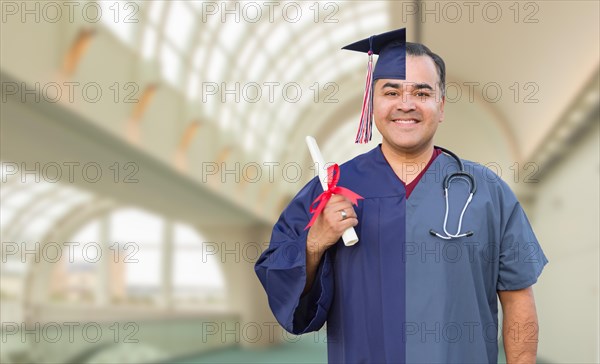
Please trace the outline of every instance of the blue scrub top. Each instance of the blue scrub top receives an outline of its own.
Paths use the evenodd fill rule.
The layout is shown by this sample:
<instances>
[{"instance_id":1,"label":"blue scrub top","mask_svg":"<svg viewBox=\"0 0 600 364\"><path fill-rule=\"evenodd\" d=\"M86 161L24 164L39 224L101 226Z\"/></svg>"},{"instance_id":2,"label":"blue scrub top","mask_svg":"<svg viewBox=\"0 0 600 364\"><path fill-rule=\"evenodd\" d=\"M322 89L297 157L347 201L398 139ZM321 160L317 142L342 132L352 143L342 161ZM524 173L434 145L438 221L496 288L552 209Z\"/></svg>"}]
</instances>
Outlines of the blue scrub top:
<instances>
[{"instance_id":1,"label":"blue scrub top","mask_svg":"<svg viewBox=\"0 0 600 364\"><path fill-rule=\"evenodd\" d=\"M443 233L445 202L441 184L446 174L459 170L456 161L446 154L439 155L432 163L407 199L404 185L386 161L379 146L340 166L341 176L338 185L348 188L364 197L355 208L360 223L355 228L360 240L355 246L346 247L341 240L323 255L312 290L301 297L306 279L306 225L310 219L309 205L323 191L316 177L305 186L285 209L273 229L270 244L256 263L255 270L268 296L269 304L278 322L290 333L300 334L318 330L327 322L328 357L330 363L388 362L392 363L496 363L498 354L498 317L497 290L520 290L535 284L547 260L519 203L509 187L492 171L476 163L464 161L465 167L476 179L477 190L464 216L461 232L472 230L474 235L448 241L429 234L430 229ZM468 195L468 185L460 178L450 184L448 230L455 234L459 216Z\"/></svg>"}]
</instances>

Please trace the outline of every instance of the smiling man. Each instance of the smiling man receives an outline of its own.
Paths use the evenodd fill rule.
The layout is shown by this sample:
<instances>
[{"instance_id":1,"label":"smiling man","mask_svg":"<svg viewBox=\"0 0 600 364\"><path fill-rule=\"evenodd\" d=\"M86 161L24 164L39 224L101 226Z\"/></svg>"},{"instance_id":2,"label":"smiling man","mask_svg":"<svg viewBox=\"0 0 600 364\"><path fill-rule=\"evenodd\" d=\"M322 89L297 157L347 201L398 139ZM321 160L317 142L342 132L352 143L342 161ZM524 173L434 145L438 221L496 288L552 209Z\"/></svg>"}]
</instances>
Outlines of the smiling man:
<instances>
[{"instance_id":1,"label":"smiling man","mask_svg":"<svg viewBox=\"0 0 600 364\"><path fill-rule=\"evenodd\" d=\"M357 363L496 363L498 356L498 297L503 307L504 346L509 363L534 363L537 349L537 319L531 286L536 282L547 260L518 201L504 182L483 166L460 159L448 150L434 146L433 138L444 117L445 66L443 60L423 45L405 42L405 30L401 29L365 39L344 48L380 55L372 75L374 84L366 87L367 95L357 142L369 138L371 116L383 137L383 142L372 150L340 166L340 184L364 197L355 208L344 196L333 196L310 229L306 229L311 203L322 191L317 177L308 183L285 209L274 227L270 245L257 262L255 270L268 295L270 307L280 324L288 331L297 334L318 330L327 322L329 362ZM339 237L349 227L355 227L360 240L355 246L345 246Z\"/></svg>"},{"instance_id":2,"label":"smiling man","mask_svg":"<svg viewBox=\"0 0 600 364\"><path fill-rule=\"evenodd\" d=\"M433 59L427 55L413 56L409 54L405 62L409 79L405 82L389 79L380 79L376 81L374 89L374 116L377 128L383 136L382 151L387 160L403 182L408 184L414 180L417 176L413 167L424 165L428 162L434 153L433 138L438 126L443 120L445 99L441 93L442 88ZM409 51L427 52L425 48L418 45L408 44Z\"/></svg>"}]
</instances>

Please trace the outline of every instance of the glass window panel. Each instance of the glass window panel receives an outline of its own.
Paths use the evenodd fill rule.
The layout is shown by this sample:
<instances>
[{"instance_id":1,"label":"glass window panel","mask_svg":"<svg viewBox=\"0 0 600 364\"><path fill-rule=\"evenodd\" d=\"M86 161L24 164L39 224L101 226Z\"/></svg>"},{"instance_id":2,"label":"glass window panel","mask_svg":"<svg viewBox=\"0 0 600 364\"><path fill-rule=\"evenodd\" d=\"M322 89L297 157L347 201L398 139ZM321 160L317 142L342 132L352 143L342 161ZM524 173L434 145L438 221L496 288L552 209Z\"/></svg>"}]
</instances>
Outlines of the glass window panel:
<instances>
[{"instance_id":1,"label":"glass window panel","mask_svg":"<svg viewBox=\"0 0 600 364\"><path fill-rule=\"evenodd\" d=\"M208 250L204 245L203 239L192 226L184 224L175 224L174 229L174 243L175 249L174 256L175 262L173 275L175 288L182 293L201 293L202 288L224 288L224 283L221 270L218 265L218 261L213 254L205 254ZM215 248L219 251L222 247L218 246L210 247L212 252Z\"/></svg>"},{"instance_id":2,"label":"glass window panel","mask_svg":"<svg viewBox=\"0 0 600 364\"><path fill-rule=\"evenodd\" d=\"M41 193L49 191L57 187L57 184L53 183L40 183L42 182L37 183L32 180L28 180L27 185L27 189L32 192L30 193L37 194L41 194Z\"/></svg>"},{"instance_id":3,"label":"glass window panel","mask_svg":"<svg viewBox=\"0 0 600 364\"><path fill-rule=\"evenodd\" d=\"M225 130L227 131L231 124L231 117L232 119L231 112L231 108L229 107L225 107L220 114L222 116L221 117L218 121L220 127Z\"/></svg>"},{"instance_id":4,"label":"glass window panel","mask_svg":"<svg viewBox=\"0 0 600 364\"><path fill-rule=\"evenodd\" d=\"M132 45L133 41L134 27L138 25L140 21L140 16L139 11L140 5L136 2L119 0L121 1L99 1L102 12L100 20L107 28L126 44Z\"/></svg>"},{"instance_id":5,"label":"glass window panel","mask_svg":"<svg viewBox=\"0 0 600 364\"><path fill-rule=\"evenodd\" d=\"M262 47L260 50L257 50L258 44L258 39L254 37L250 37L246 43L238 49L238 52L236 52L237 62L238 65L247 65L253 63L253 58L257 53L262 51ZM243 75L244 69L240 69ZM245 75L242 77L246 77Z\"/></svg>"},{"instance_id":6,"label":"glass window panel","mask_svg":"<svg viewBox=\"0 0 600 364\"><path fill-rule=\"evenodd\" d=\"M54 221L44 216L36 215L38 216L33 216L27 221L25 230L21 232L19 237L25 240L29 240L30 239L35 240L42 239L43 235L45 234L52 225Z\"/></svg>"},{"instance_id":7,"label":"glass window panel","mask_svg":"<svg viewBox=\"0 0 600 364\"><path fill-rule=\"evenodd\" d=\"M176 264L174 264L174 285L177 287L193 288L198 289L202 287L220 288L224 287L224 281L217 259L212 255L203 254L203 249L199 246L198 249L177 250L174 255Z\"/></svg>"},{"instance_id":8,"label":"glass window panel","mask_svg":"<svg viewBox=\"0 0 600 364\"><path fill-rule=\"evenodd\" d=\"M166 44L164 44L161 50L161 68L163 75L167 81L178 87L180 86L179 81L179 77L181 65L181 61L179 57L171 47Z\"/></svg>"},{"instance_id":9,"label":"glass window panel","mask_svg":"<svg viewBox=\"0 0 600 364\"><path fill-rule=\"evenodd\" d=\"M183 1L171 1L168 18L166 25L165 32L167 37L174 45L178 50L183 51L185 50L189 42L194 21L194 16L193 14Z\"/></svg>"},{"instance_id":10,"label":"glass window panel","mask_svg":"<svg viewBox=\"0 0 600 364\"><path fill-rule=\"evenodd\" d=\"M135 253L135 257L138 261L137 263L125 264L126 274L126 281L129 291L131 287L135 293L137 289L152 287L156 288L160 286L160 281L162 266L161 251L155 247L141 246L139 251ZM147 295L144 293L151 293L151 291L144 291L142 292L136 292L142 295Z\"/></svg>"},{"instance_id":11,"label":"glass window panel","mask_svg":"<svg viewBox=\"0 0 600 364\"><path fill-rule=\"evenodd\" d=\"M244 143L243 145L246 151L250 151L253 149L254 145L255 138L254 137L254 133L250 131L249 131L245 133L244 138Z\"/></svg>"},{"instance_id":12,"label":"glass window panel","mask_svg":"<svg viewBox=\"0 0 600 364\"><path fill-rule=\"evenodd\" d=\"M214 48L208 57L210 57L206 71L203 76L203 80L210 81L219 82L218 88L222 87L220 83L223 81L223 76L224 68L227 62L227 58L223 52L220 48ZM221 96L217 95L211 96L213 98L218 98Z\"/></svg>"},{"instance_id":13,"label":"glass window panel","mask_svg":"<svg viewBox=\"0 0 600 364\"><path fill-rule=\"evenodd\" d=\"M195 100L199 95L199 76L197 73L193 73L189 76L188 81L188 86L187 95L189 100Z\"/></svg>"},{"instance_id":14,"label":"glass window panel","mask_svg":"<svg viewBox=\"0 0 600 364\"><path fill-rule=\"evenodd\" d=\"M163 240L164 221L159 217L140 209L131 208L122 209L112 213L109 219L110 229L109 240L114 241L143 243L152 243L156 244Z\"/></svg>"},{"instance_id":15,"label":"glass window panel","mask_svg":"<svg viewBox=\"0 0 600 364\"><path fill-rule=\"evenodd\" d=\"M156 46L157 42L157 36L156 32L152 27L148 27L144 35L142 51L143 56L146 60L155 57Z\"/></svg>"},{"instance_id":16,"label":"glass window panel","mask_svg":"<svg viewBox=\"0 0 600 364\"><path fill-rule=\"evenodd\" d=\"M243 35L247 33L248 29L247 23L242 21L238 23L234 21L224 23L219 31L220 35L218 42L218 46L222 47L227 53L232 54L236 54L238 50L239 46L240 39ZM232 17L227 19L234 19Z\"/></svg>"},{"instance_id":17,"label":"glass window panel","mask_svg":"<svg viewBox=\"0 0 600 364\"><path fill-rule=\"evenodd\" d=\"M169 1L152 1L147 3L151 4L150 5L149 15L148 17L151 22L155 24L158 24L162 15L163 15L164 5Z\"/></svg>"},{"instance_id":18,"label":"glass window panel","mask_svg":"<svg viewBox=\"0 0 600 364\"><path fill-rule=\"evenodd\" d=\"M246 76L248 79L255 80L262 76L265 67L266 67L269 60L265 52L259 50L259 51L254 53L253 59L247 72Z\"/></svg>"},{"instance_id":19,"label":"glass window panel","mask_svg":"<svg viewBox=\"0 0 600 364\"><path fill-rule=\"evenodd\" d=\"M261 118L261 113L259 113L255 111L251 116L249 120L248 127L251 130L256 129L259 125L259 121Z\"/></svg>"},{"instance_id":20,"label":"glass window panel","mask_svg":"<svg viewBox=\"0 0 600 364\"><path fill-rule=\"evenodd\" d=\"M36 195L33 191L33 189L28 186L23 188L23 186L20 186L15 189L13 193L8 194L2 198L2 205L7 206L18 207L23 206L31 202Z\"/></svg>"},{"instance_id":21,"label":"glass window panel","mask_svg":"<svg viewBox=\"0 0 600 364\"><path fill-rule=\"evenodd\" d=\"M278 55L280 52L284 52L286 47L288 46L288 43L291 39L291 32L286 31L282 28L281 31L273 31L268 39L269 51L272 54Z\"/></svg>"},{"instance_id":22,"label":"glass window panel","mask_svg":"<svg viewBox=\"0 0 600 364\"><path fill-rule=\"evenodd\" d=\"M176 245L180 245L182 244L186 245L193 244L199 248L203 240L193 227L186 224L182 224L176 223L178 224L174 224L174 240Z\"/></svg>"},{"instance_id":23,"label":"glass window panel","mask_svg":"<svg viewBox=\"0 0 600 364\"><path fill-rule=\"evenodd\" d=\"M15 215L15 209L9 208L3 205L0 209L0 230L1 230L10 225L8 225L12 220Z\"/></svg>"},{"instance_id":24,"label":"glass window panel","mask_svg":"<svg viewBox=\"0 0 600 364\"><path fill-rule=\"evenodd\" d=\"M379 26L387 27L389 16L386 12L380 12L374 11L370 9L370 16L363 16L356 19L359 26L363 29L373 29L373 25L376 24Z\"/></svg>"},{"instance_id":25,"label":"glass window panel","mask_svg":"<svg viewBox=\"0 0 600 364\"><path fill-rule=\"evenodd\" d=\"M10 257L5 259L7 260L1 264L1 272L10 274L21 275L25 274L27 271L27 263L21 260L20 256L14 258Z\"/></svg>"},{"instance_id":26,"label":"glass window panel","mask_svg":"<svg viewBox=\"0 0 600 364\"><path fill-rule=\"evenodd\" d=\"M188 4L192 6L194 9L198 10L202 10L203 3L207 2L206 1L192 0L187 2L189 3ZM211 3L214 3L212 0Z\"/></svg>"},{"instance_id":27,"label":"glass window panel","mask_svg":"<svg viewBox=\"0 0 600 364\"><path fill-rule=\"evenodd\" d=\"M270 150L267 148L266 148L264 153L263 154L263 161L273 161L274 159L274 153Z\"/></svg>"},{"instance_id":28,"label":"glass window panel","mask_svg":"<svg viewBox=\"0 0 600 364\"><path fill-rule=\"evenodd\" d=\"M193 68L196 69L200 68L202 64L206 57L208 57L206 50L204 47L197 47L197 48L194 54L192 64L193 64Z\"/></svg>"},{"instance_id":29,"label":"glass window panel","mask_svg":"<svg viewBox=\"0 0 600 364\"><path fill-rule=\"evenodd\" d=\"M98 242L101 236L100 227L100 222L97 218L96 220L92 221L85 225L76 232L70 240L76 242Z\"/></svg>"}]
</instances>

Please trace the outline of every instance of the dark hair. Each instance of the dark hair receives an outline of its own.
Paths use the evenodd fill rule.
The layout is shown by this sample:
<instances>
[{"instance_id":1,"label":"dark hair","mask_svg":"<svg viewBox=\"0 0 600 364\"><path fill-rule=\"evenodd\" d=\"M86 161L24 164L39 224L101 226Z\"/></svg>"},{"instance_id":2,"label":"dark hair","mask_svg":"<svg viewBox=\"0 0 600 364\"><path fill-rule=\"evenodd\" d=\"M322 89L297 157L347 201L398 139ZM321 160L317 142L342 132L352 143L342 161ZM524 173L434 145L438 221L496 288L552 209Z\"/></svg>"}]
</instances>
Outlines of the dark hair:
<instances>
[{"instance_id":1,"label":"dark hair","mask_svg":"<svg viewBox=\"0 0 600 364\"><path fill-rule=\"evenodd\" d=\"M443 59L438 55L432 52L429 48L424 45L420 43L416 43L406 42L406 51L407 55L414 56L428 56L432 59L435 64L438 73L439 79L439 85L441 89L441 95L444 96L445 94L445 75L446 77L445 68L445 63Z\"/></svg>"}]
</instances>

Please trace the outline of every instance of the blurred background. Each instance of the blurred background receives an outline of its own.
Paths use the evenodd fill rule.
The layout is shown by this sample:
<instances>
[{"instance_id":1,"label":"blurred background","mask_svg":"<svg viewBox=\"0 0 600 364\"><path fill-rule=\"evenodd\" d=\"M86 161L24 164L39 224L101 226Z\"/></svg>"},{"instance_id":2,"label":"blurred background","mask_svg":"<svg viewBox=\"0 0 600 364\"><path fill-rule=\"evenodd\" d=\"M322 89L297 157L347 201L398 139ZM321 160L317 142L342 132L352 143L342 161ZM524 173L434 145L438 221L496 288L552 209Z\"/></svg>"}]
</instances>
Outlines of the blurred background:
<instances>
[{"instance_id":1,"label":"blurred background","mask_svg":"<svg viewBox=\"0 0 600 364\"><path fill-rule=\"evenodd\" d=\"M339 49L356 40L405 26L408 40L422 42L445 59L447 68L446 118L438 130L435 142L492 169L513 188L524 206L550 264L534 288L540 324L539 360L548 363L599 363L599 255L600 187L599 114L600 10L598 1L445 2L441 1L39 1L1 1L1 47L1 252L0 271L2 338L0 358L1 363L250 362L326 362L326 331L296 337L285 333L278 327L252 268L262 250L267 247L272 226L287 203L315 173L303 140L307 134L317 137L326 160L341 163L376 146L382 138L377 132L369 145L353 144L363 93L367 56Z\"/></svg>"}]
</instances>

